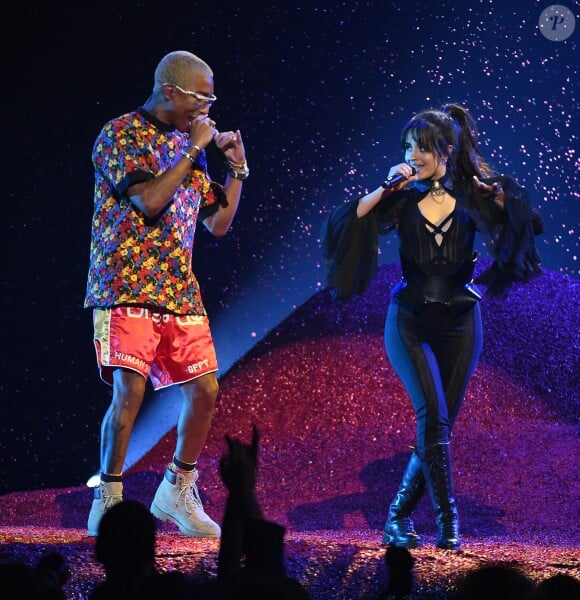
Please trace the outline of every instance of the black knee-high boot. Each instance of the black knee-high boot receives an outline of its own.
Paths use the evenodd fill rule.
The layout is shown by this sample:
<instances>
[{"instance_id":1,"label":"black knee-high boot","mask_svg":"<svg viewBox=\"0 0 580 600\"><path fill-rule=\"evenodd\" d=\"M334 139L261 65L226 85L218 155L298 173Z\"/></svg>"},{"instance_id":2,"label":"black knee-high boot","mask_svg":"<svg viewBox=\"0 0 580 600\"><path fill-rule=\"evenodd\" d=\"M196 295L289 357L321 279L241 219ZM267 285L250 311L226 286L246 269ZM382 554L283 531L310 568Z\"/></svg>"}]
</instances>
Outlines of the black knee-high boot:
<instances>
[{"instance_id":1,"label":"black knee-high boot","mask_svg":"<svg viewBox=\"0 0 580 600\"><path fill-rule=\"evenodd\" d=\"M427 487L431 496L436 516L438 531L436 547L446 549L460 549L458 514L454 495L449 444L436 444L427 448L422 459L422 467Z\"/></svg>"},{"instance_id":2,"label":"black knee-high boot","mask_svg":"<svg viewBox=\"0 0 580 600\"><path fill-rule=\"evenodd\" d=\"M383 534L383 543L402 548L418 548L421 544L421 539L415 531L413 522L410 516L425 491L425 481L422 470L422 464L420 458L413 451L403 476L399 489L390 506Z\"/></svg>"}]
</instances>

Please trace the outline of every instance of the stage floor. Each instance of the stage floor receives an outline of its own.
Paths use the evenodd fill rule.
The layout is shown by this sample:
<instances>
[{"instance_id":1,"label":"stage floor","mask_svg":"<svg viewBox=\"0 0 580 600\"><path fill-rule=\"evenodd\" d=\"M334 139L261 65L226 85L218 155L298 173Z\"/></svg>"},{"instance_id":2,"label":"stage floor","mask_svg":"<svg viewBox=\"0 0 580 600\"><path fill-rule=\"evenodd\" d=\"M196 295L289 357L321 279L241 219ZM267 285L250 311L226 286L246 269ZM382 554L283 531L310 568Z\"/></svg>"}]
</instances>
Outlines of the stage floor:
<instances>
[{"instance_id":1,"label":"stage floor","mask_svg":"<svg viewBox=\"0 0 580 600\"><path fill-rule=\"evenodd\" d=\"M206 511L216 520L222 519L226 494L218 472L219 459L226 450L225 434L249 440L253 423L260 429L258 496L266 517L286 527L287 573L301 581L315 599L375 599L385 593L387 578L381 534L388 506L397 488L414 438L414 419L407 396L385 357L382 335L389 289L399 275L394 267L383 267L368 293L347 303L334 303L325 290L296 311L220 379L220 398L210 436L200 462L200 490ZM458 552L434 549L434 515L427 497L418 506L414 521L426 544L415 551L415 598L444 598L463 574L478 566L499 563L517 567L538 582L559 572L577 576L580 558L578 453L579 425L578 380L578 281L549 272L528 285L515 289L507 302L485 300L482 304L485 336L484 349L453 433L452 446L456 492L460 516L463 548ZM86 537L86 521L92 494L86 487L15 492L0 497L0 562L17 559L33 564L47 549L62 553L72 570L67 586L68 598L83 598L104 575L94 558L94 539ZM200 577L215 576L218 541L187 539L170 524L159 524L158 563L161 570L180 569ZM171 430L125 473L125 497L149 504L175 446L175 430Z\"/></svg>"}]
</instances>

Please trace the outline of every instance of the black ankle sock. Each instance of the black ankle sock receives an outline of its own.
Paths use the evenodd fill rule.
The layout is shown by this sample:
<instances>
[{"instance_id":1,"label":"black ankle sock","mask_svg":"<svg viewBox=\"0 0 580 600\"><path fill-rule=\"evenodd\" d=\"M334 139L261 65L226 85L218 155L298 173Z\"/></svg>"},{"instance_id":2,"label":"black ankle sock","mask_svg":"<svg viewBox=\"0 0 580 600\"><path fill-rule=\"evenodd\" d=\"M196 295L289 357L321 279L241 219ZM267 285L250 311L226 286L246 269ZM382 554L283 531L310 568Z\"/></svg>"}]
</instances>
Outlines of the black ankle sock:
<instances>
[{"instance_id":1,"label":"black ankle sock","mask_svg":"<svg viewBox=\"0 0 580 600\"><path fill-rule=\"evenodd\" d=\"M188 463L181 461L174 455L173 458L173 464L179 469L185 471L192 471L196 468L197 464L197 462L192 463Z\"/></svg>"},{"instance_id":2,"label":"black ankle sock","mask_svg":"<svg viewBox=\"0 0 580 600\"><path fill-rule=\"evenodd\" d=\"M100 474L100 478L101 482L107 483L112 482L121 482L122 480L122 474L118 474L118 475L101 472Z\"/></svg>"}]
</instances>

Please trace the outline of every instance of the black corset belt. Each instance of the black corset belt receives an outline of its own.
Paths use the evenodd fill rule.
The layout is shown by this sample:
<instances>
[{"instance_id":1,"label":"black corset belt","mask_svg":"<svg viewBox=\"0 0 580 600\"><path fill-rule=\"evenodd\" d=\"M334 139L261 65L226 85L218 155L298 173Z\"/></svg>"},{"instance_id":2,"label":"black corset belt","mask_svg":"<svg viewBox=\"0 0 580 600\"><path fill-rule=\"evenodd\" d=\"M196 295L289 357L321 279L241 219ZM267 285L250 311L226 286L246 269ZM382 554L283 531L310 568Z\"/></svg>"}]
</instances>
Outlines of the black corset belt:
<instances>
[{"instance_id":1,"label":"black corset belt","mask_svg":"<svg viewBox=\"0 0 580 600\"><path fill-rule=\"evenodd\" d=\"M471 283L477 257L475 253L473 259L466 261L451 274L445 277L429 275L424 271L412 260L401 257L401 263L403 275L403 279L396 285L391 294L406 301L419 308L424 307L431 303L439 303L445 305L453 316L472 307L482 296L478 289Z\"/></svg>"}]
</instances>

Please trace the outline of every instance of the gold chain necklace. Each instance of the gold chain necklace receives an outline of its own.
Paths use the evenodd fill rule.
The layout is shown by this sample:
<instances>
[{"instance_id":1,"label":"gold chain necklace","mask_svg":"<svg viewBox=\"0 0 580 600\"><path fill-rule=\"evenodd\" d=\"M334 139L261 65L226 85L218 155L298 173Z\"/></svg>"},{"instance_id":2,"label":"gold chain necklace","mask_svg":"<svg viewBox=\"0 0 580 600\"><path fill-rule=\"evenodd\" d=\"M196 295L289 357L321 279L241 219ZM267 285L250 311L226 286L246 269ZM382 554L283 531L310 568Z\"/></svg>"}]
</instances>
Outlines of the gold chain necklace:
<instances>
[{"instance_id":1,"label":"gold chain necklace","mask_svg":"<svg viewBox=\"0 0 580 600\"><path fill-rule=\"evenodd\" d=\"M445 199L446 190L439 181L434 181L431 188L430 193L434 202L438 204L442 204Z\"/></svg>"}]
</instances>

